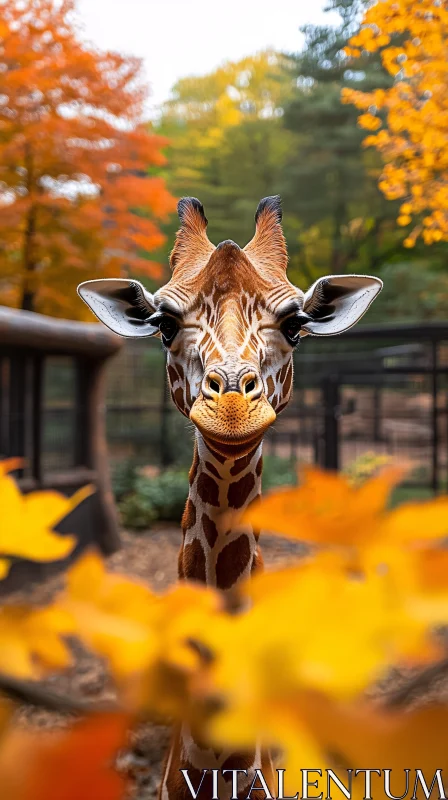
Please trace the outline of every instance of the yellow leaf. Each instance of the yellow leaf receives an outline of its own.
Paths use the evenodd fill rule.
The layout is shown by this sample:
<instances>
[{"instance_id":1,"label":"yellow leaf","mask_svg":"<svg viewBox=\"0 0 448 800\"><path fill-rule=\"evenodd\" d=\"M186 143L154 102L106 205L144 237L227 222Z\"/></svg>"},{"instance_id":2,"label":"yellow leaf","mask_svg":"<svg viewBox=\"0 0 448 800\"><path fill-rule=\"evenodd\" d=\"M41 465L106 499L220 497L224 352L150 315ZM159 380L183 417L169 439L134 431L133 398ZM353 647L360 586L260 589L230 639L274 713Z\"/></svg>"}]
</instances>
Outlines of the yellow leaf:
<instances>
[{"instance_id":1,"label":"yellow leaf","mask_svg":"<svg viewBox=\"0 0 448 800\"><path fill-rule=\"evenodd\" d=\"M70 653L60 636L69 634L74 630L69 616L55 606L42 610L34 611L22 606L7 605L0 608L0 672L23 678L39 677L47 668L54 668L58 669L67 667L71 662Z\"/></svg>"},{"instance_id":2,"label":"yellow leaf","mask_svg":"<svg viewBox=\"0 0 448 800\"><path fill-rule=\"evenodd\" d=\"M0 463L0 506L3 510L3 522L0 532L0 554L38 561L47 561L65 558L75 547L75 537L58 535L52 529L78 505L95 491L91 486L83 487L70 498L54 491L38 491L25 495L21 494L15 482L7 473L21 465L21 460L11 459ZM4 577L8 569L3 560L0 575Z\"/></svg>"},{"instance_id":3,"label":"yellow leaf","mask_svg":"<svg viewBox=\"0 0 448 800\"><path fill-rule=\"evenodd\" d=\"M67 578L67 593L60 603L73 615L77 629L82 637L95 651L108 658L114 671L120 676L141 670L149 664L156 650L157 643L150 627L150 609L155 600L149 589L119 575L107 574L104 565L99 556L90 552L79 560L69 572Z\"/></svg>"}]
</instances>

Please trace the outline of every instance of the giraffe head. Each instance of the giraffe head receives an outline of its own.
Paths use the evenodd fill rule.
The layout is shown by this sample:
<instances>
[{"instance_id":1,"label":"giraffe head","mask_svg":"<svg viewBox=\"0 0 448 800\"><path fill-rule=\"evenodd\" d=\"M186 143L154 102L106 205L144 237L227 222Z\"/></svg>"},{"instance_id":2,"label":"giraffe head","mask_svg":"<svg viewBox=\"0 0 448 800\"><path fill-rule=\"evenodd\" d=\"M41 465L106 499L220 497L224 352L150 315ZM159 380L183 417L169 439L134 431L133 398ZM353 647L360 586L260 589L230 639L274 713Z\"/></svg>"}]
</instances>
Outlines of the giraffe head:
<instances>
[{"instance_id":1,"label":"giraffe head","mask_svg":"<svg viewBox=\"0 0 448 800\"><path fill-rule=\"evenodd\" d=\"M286 276L287 252L281 225L280 197L268 197L260 202L255 217L256 233L243 250L234 241L226 240L215 247L206 236L207 222L202 205L195 198L184 198L179 203L180 226L171 256L172 279L152 296L138 281L125 279L94 280L80 284L79 294L103 323L121 336L132 338L158 336L166 350L168 375L173 399L179 410L193 422L209 446L223 456L241 457L257 445L278 414L288 403L292 386L292 354L302 337L309 334L327 336L344 332L360 319L381 289L382 283L378 278L354 275L330 276L320 279L305 293L291 284Z\"/></svg>"}]
</instances>

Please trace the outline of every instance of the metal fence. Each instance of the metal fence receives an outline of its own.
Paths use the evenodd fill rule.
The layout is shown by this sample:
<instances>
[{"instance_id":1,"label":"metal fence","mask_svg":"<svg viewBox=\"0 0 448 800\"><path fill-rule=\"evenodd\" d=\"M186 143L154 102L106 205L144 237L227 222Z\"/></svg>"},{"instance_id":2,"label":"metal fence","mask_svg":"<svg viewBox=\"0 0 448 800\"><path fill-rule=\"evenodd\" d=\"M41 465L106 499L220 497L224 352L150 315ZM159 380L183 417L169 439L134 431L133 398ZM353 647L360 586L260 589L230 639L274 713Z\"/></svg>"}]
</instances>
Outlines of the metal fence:
<instances>
[{"instance_id":1,"label":"metal fence","mask_svg":"<svg viewBox=\"0 0 448 800\"><path fill-rule=\"evenodd\" d=\"M295 389L292 401L267 434L264 452L299 463L316 463L328 468L345 469L364 453L370 452L410 463L412 468L410 480L414 486L436 492L448 490L448 323L429 323L425 325L360 326L341 337L322 339L306 337L295 356ZM164 467L176 464L187 465L191 459L193 433L190 425L174 407L167 393L164 358L158 341L128 342L109 369L107 420L109 448L112 459L132 458L140 462Z\"/></svg>"}]
</instances>

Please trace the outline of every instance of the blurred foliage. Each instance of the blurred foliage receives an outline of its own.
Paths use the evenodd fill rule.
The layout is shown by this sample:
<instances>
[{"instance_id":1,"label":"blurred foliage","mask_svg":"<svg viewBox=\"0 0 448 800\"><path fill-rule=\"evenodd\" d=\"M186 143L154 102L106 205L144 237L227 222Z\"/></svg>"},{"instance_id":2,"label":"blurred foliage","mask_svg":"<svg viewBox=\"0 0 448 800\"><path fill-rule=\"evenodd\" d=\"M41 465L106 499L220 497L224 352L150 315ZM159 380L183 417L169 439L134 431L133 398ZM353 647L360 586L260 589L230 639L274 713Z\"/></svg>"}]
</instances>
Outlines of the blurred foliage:
<instances>
[{"instance_id":1,"label":"blurred foliage","mask_svg":"<svg viewBox=\"0 0 448 800\"><path fill-rule=\"evenodd\" d=\"M288 162L283 189L286 209L300 221L297 256L293 250L293 266L313 278L323 272L338 274L357 270L361 272L374 273L383 260L395 252L397 245L401 248L400 237L396 235L394 210L384 199L377 186L376 178L380 171L380 160L374 158L362 148L363 135L357 126L356 110L341 103L341 89L348 86L367 87L388 85L391 79L382 68L380 60L367 54L356 71L350 70L343 49L358 18L360 2L330 2L329 10L342 12L340 26L305 26L305 46L295 59L296 89L285 109L285 126L295 131L299 139L299 152L293 152Z\"/></svg>"},{"instance_id":2,"label":"blurred foliage","mask_svg":"<svg viewBox=\"0 0 448 800\"><path fill-rule=\"evenodd\" d=\"M387 200L377 186L383 163L377 153L362 146L365 133L357 123L358 110L342 101L341 93L346 90L366 92L387 90L394 83L378 52L363 51L355 63L343 51L357 30L368 3L362 0L331 0L327 10L339 13L339 24L304 27L305 44L300 52L286 55L269 51L225 65L205 76L182 79L174 86L171 99L163 106L156 130L169 138L168 167L163 173L173 194L198 196L204 204L209 221L209 237L216 243L230 237L244 246L253 234L253 215L261 197L279 192L283 197L285 230L290 254L290 279L304 289L321 274L352 272L379 274L392 282L387 294L378 300L373 311L377 320L438 318L446 316L444 273L448 247L439 241L429 251L419 241L411 255L403 245L402 229L395 223L399 206ZM392 270L395 264L409 265L410 286L398 278L405 266ZM171 243L177 224L174 219L165 230ZM400 296L392 299L399 282L401 287Z\"/></svg>"},{"instance_id":3,"label":"blurred foliage","mask_svg":"<svg viewBox=\"0 0 448 800\"><path fill-rule=\"evenodd\" d=\"M293 76L288 70L289 59L278 53L267 51L237 62L229 62L208 75L182 79L173 87L171 99L162 106L157 132L169 138L168 167L163 173L172 192L178 196L187 195L198 196L205 207L209 220L209 237L216 243L230 237L243 246L252 238L254 227L253 219L258 202L262 197L279 191L281 174L294 138L282 125L283 106L291 89ZM174 220L169 237L171 241L177 224Z\"/></svg>"},{"instance_id":4,"label":"blurred foliage","mask_svg":"<svg viewBox=\"0 0 448 800\"><path fill-rule=\"evenodd\" d=\"M133 492L135 488L136 480L138 476L138 464L135 458L128 458L112 464L111 475L112 490L116 500L120 501Z\"/></svg>"},{"instance_id":5,"label":"blurred foliage","mask_svg":"<svg viewBox=\"0 0 448 800\"><path fill-rule=\"evenodd\" d=\"M99 555L92 552L83 555L67 574L63 591L38 610L10 601L0 607L0 661L3 680L18 681L22 695L30 686L23 678L42 678L69 667L72 656L66 638L75 637L108 664L120 711L92 717L49 735L17 724L12 708L0 703L0 783L9 800L35 800L119 798L128 787L126 773L119 777L112 765L117 751L126 747L130 729L143 719L168 719L193 726L204 745L214 748L252 748L260 741L281 749L287 794L297 791L304 763L321 769L341 764L365 763L370 758L393 769L418 768L432 778L435 769L447 769L444 733L448 711L444 700L407 709L385 708L387 694L372 694L372 687L387 676L391 667L404 663L416 670L444 656L443 644L433 634L434 628L448 622L447 551L448 497L442 496L425 503L409 503L390 510L389 495L405 475L402 469L390 467L355 486L344 476L307 467L301 485L274 493L245 510L240 522L313 545L307 558L244 580L234 592L231 606L217 589L183 581L161 596L125 575L108 572ZM7 504L2 542L11 543L20 522L19 507ZM54 557L52 539L43 540L35 535L29 555L39 557L48 544L48 559ZM46 496L45 505L47 516L57 518L59 499ZM37 494L31 518L36 529L41 503ZM354 786L353 798L363 797L362 782ZM3 465L3 476L15 465Z\"/></svg>"},{"instance_id":6,"label":"blurred foliage","mask_svg":"<svg viewBox=\"0 0 448 800\"><path fill-rule=\"evenodd\" d=\"M132 273L161 276L160 265L148 260L148 255L164 243L159 224L176 206L157 170L165 161L162 151L165 141L144 125L144 105L147 92L139 59L93 49L85 41L75 17L76 0L25 0L5 0L1 3L0 52L1 92L0 106L0 302L27 310L61 316L92 319L76 294L76 285L84 279L124 276Z\"/></svg>"},{"instance_id":7,"label":"blurred foliage","mask_svg":"<svg viewBox=\"0 0 448 800\"><path fill-rule=\"evenodd\" d=\"M297 482L297 465L293 459L284 458L274 455L269 454L263 456L263 461L262 484L263 492L267 492L282 486L294 486Z\"/></svg>"},{"instance_id":8,"label":"blurred foliage","mask_svg":"<svg viewBox=\"0 0 448 800\"><path fill-rule=\"evenodd\" d=\"M379 470L391 461L388 456L378 454L368 450L352 462L344 472L352 485L355 486L362 484L366 480L379 472Z\"/></svg>"},{"instance_id":9,"label":"blurred foliage","mask_svg":"<svg viewBox=\"0 0 448 800\"><path fill-rule=\"evenodd\" d=\"M132 472L128 473L128 486L130 490L126 495L122 495L119 505L122 521L125 527L140 529L148 528L154 520L172 521L179 524L181 519L189 489L188 472L179 470L169 469L153 477L149 477L134 470L134 476L132 480ZM122 482L121 488L122 490L126 482Z\"/></svg>"},{"instance_id":10,"label":"blurred foliage","mask_svg":"<svg viewBox=\"0 0 448 800\"><path fill-rule=\"evenodd\" d=\"M120 517L123 526L128 529L140 531L149 529L151 525L157 518L156 512L151 500L145 492L135 491L121 499L119 505Z\"/></svg>"},{"instance_id":11,"label":"blurred foliage","mask_svg":"<svg viewBox=\"0 0 448 800\"><path fill-rule=\"evenodd\" d=\"M344 88L343 102L352 103L363 112L358 119L361 128L370 132L363 142L367 146L372 146L383 156L384 165L378 185L387 199L401 202L397 221L405 234L404 246L412 249L420 236L426 244L448 240L448 195L446 179L448 169L446 84L448 51L448 11L446 3L432 0L399 0L385 0L367 7L360 27L344 50L356 70L365 53L373 54L381 60L384 70L392 79L387 87L372 87Z\"/></svg>"},{"instance_id":12,"label":"blurred foliage","mask_svg":"<svg viewBox=\"0 0 448 800\"><path fill-rule=\"evenodd\" d=\"M448 319L448 274L445 266L429 264L427 259L420 258L413 261L401 261L385 265L380 273L384 283L383 290L378 300L378 305L374 304L370 309L368 319L369 323L382 322L389 320L405 322L416 321L430 321L436 319Z\"/></svg>"}]
</instances>

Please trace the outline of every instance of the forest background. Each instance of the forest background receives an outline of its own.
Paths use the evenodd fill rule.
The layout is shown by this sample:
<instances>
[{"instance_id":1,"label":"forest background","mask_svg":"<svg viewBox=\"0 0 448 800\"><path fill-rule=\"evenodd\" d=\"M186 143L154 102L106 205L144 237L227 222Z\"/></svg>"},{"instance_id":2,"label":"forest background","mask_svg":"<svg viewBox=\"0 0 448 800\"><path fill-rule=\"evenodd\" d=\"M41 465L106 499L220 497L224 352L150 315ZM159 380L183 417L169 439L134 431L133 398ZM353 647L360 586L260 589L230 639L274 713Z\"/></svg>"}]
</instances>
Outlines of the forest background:
<instances>
[{"instance_id":1,"label":"forest background","mask_svg":"<svg viewBox=\"0 0 448 800\"><path fill-rule=\"evenodd\" d=\"M210 74L181 78L152 121L143 123L147 88L143 83L139 59L90 51L82 45L72 20L75 5L69 0L61 4L59 15L67 34L42 43L42 25L51 3L39 0L30 19L19 3L8 1L1 6L12 13L19 30L27 32L23 45L21 68L4 72L6 82L1 99L0 174L0 302L61 317L90 318L75 295L76 284L88 278L133 275L153 289L168 278L168 256L177 224L174 199L187 194L200 197L210 221L209 236L215 243L231 237L243 247L252 236L254 212L261 197L279 193L283 198L285 230L290 252L290 280L304 289L322 274L358 272L381 275L386 286L368 321L446 319L448 309L447 242L435 240L429 248L421 238L410 244L411 219L399 214L400 202L385 197L378 184L383 165L380 153L363 145L367 132L358 124L359 109L342 101L345 91L371 92L392 87L393 79L383 66L380 52L364 50L359 58L349 59L344 51L368 4L363 0L329 0L329 24L303 28L304 44L299 53L262 52L222 65ZM2 49L5 64L21 52L8 36ZM38 88L33 93L26 92L31 79Z\"/></svg>"}]
</instances>

